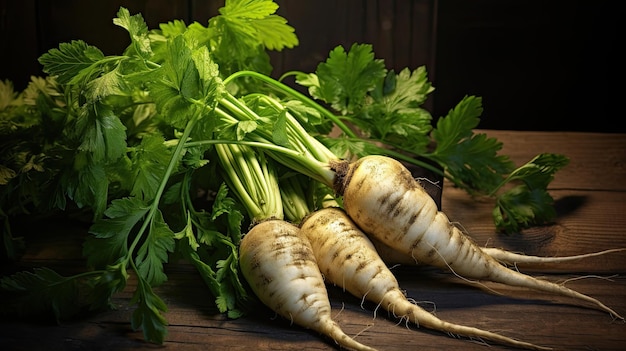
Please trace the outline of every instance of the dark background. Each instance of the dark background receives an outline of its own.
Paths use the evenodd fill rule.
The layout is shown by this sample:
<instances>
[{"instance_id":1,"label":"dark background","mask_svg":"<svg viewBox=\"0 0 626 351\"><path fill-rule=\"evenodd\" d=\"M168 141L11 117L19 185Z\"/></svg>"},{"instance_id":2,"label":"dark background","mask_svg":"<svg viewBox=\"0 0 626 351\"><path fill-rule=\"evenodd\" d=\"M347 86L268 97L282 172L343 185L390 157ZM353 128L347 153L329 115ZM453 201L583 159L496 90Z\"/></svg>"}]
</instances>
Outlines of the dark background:
<instances>
[{"instance_id":1,"label":"dark background","mask_svg":"<svg viewBox=\"0 0 626 351\"><path fill-rule=\"evenodd\" d=\"M483 96L484 111L479 127L491 129L626 132L620 120L624 115L621 108L621 77L623 72L622 35L622 24L618 25L618 1L575 1L431 0L282 0L278 0L280 14L296 29L301 45L272 55L275 76L290 70L314 71L318 63L324 60L331 49L340 44L347 48L355 42L372 44L377 57L385 59L387 67L398 71L406 67L413 69L425 64L436 90L426 104L436 118L445 114L466 95ZM156 28L159 23L177 19L204 24L223 6L224 1L198 0L89 1L81 0L0 0L0 79L10 79L17 89L24 89L31 75L42 75L37 57L62 42L79 39L98 47L106 54L119 54L129 43L127 32L111 23L120 6L128 7L132 14L141 12L150 28Z\"/></svg>"}]
</instances>

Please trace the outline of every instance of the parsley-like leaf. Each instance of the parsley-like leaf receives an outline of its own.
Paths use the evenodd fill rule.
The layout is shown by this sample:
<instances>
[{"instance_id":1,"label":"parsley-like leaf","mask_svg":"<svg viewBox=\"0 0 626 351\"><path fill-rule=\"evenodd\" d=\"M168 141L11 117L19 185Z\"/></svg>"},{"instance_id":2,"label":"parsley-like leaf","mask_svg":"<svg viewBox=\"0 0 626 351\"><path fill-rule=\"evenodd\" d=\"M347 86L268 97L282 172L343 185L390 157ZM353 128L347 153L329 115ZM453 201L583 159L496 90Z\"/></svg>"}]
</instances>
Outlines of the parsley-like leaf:
<instances>
[{"instance_id":1,"label":"parsley-like leaf","mask_svg":"<svg viewBox=\"0 0 626 351\"><path fill-rule=\"evenodd\" d=\"M332 108L344 115L353 113L361 108L365 101L367 93L375 88L378 81L386 75L386 70L383 60L375 58L370 44L353 44L347 54L343 46L338 46L331 51L327 60L318 65L316 71L316 80L313 76L300 75L296 77L298 83L309 88L309 95L330 104Z\"/></svg>"},{"instance_id":2,"label":"parsley-like leaf","mask_svg":"<svg viewBox=\"0 0 626 351\"><path fill-rule=\"evenodd\" d=\"M241 314L236 306L247 293L238 278L237 255L236 251L241 235L241 228L243 216L237 208L234 200L228 196L228 189L223 183L217 191L211 213L191 211L187 212L187 224L184 229L174 235L177 240L177 252L192 263L200 273L202 278L215 298L216 305L221 312L226 312L233 318ZM196 230L195 236L192 228L192 223Z\"/></svg>"},{"instance_id":3,"label":"parsley-like leaf","mask_svg":"<svg viewBox=\"0 0 626 351\"><path fill-rule=\"evenodd\" d=\"M195 235L193 231L193 226L191 218L191 215L188 211L187 216L187 222L184 228L180 231L174 234L174 239L181 241L181 245L187 245L194 251L198 249L199 245L196 239Z\"/></svg>"},{"instance_id":4,"label":"parsley-like leaf","mask_svg":"<svg viewBox=\"0 0 626 351\"><path fill-rule=\"evenodd\" d=\"M524 228L541 223L543 224L553 218L556 214L552 206L553 200L549 193L541 189L530 189L524 183L514 188L499 196L496 201L496 205L492 213L495 225L498 230L509 233L517 232Z\"/></svg>"},{"instance_id":5,"label":"parsley-like leaf","mask_svg":"<svg viewBox=\"0 0 626 351\"><path fill-rule=\"evenodd\" d=\"M281 50L285 47L291 48L298 45L298 40L294 33L294 28L288 25L286 19L274 14L278 8L278 4L270 0L253 1L249 0L227 0L224 7L220 9L220 15L210 20L225 19L222 30L224 37L221 41L225 44L228 43L233 46L239 55L236 57L245 57L248 53L242 51L255 47L260 44L271 50ZM225 39L233 39L235 42L230 42Z\"/></svg>"},{"instance_id":6,"label":"parsley-like leaf","mask_svg":"<svg viewBox=\"0 0 626 351\"><path fill-rule=\"evenodd\" d=\"M121 258L128 256L128 240L132 230L137 224L148 212L149 208L144 202L136 198L120 198L112 201L110 206L105 212L106 218L97 221L91 226L89 232L93 235L86 238L84 246L83 253L87 260L88 265L96 267L103 267L109 264L115 263Z\"/></svg>"},{"instance_id":7,"label":"parsley-like leaf","mask_svg":"<svg viewBox=\"0 0 626 351\"><path fill-rule=\"evenodd\" d=\"M208 114L215 105L217 99L223 90L217 67L211 60L206 48L202 47L192 50L186 43L184 37L179 35L167 41L166 62L154 73L155 79L150 85L150 91L162 118L169 124L177 128L184 128L188 120L199 113Z\"/></svg>"},{"instance_id":8,"label":"parsley-like leaf","mask_svg":"<svg viewBox=\"0 0 626 351\"><path fill-rule=\"evenodd\" d=\"M184 21L180 20L175 20L159 24L160 34L166 37L172 37L183 34L188 30L188 28ZM203 26L195 22L189 27L194 26L194 27L199 26L202 32Z\"/></svg>"},{"instance_id":9,"label":"parsley-like leaf","mask_svg":"<svg viewBox=\"0 0 626 351\"><path fill-rule=\"evenodd\" d=\"M428 94L434 90L428 81L425 68L422 66L412 72L408 69L404 69L398 74L390 70L384 80L380 78L375 89L370 92L370 98L361 110L357 112L355 116L348 119L361 129L370 138L416 154L421 154L425 153L430 142L429 133L432 129L432 118L429 112L421 107Z\"/></svg>"},{"instance_id":10,"label":"parsley-like leaf","mask_svg":"<svg viewBox=\"0 0 626 351\"><path fill-rule=\"evenodd\" d=\"M277 115L274 123L274 127L272 130L272 138L274 143L278 145L284 146L288 146L289 144L287 129L287 110L281 110Z\"/></svg>"},{"instance_id":11,"label":"parsley-like leaf","mask_svg":"<svg viewBox=\"0 0 626 351\"><path fill-rule=\"evenodd\" d=\"M146 239L137 252L136 264L138 269L138 273L152 286L157 286L168 280L163 270L163 263L168 263L168 253L174 251L174 234L164 221L162 216L161 211L157 211L152 219L150 230Z\"/></svg>"},{"instance_id":12,"label":"parsley-like leaf","mask_svg":"<svg viewBox=\"0 0 626 351\"><path fill-rule=\"evenodd\" d=\"M79 295L78 283L75 279L63 277L49 268L35 268L33 272L18 272L11 276L3 277L0 281L0 288L5 291L16 293L16 301L5 301L6 307L2 308L3 312L8 312L4 309L22 309L16 313L24 315L39 313L43 311L51 311L58 322L77 313L79 307L76 303Z\"/></svg>"},{"instance_id":13,"label":"parsley-like leaf","mask_svg":"<svg viewBox=\"0 0 626 351\"><path fill-rule=\"evenodd\" d=\"M525 182L529 188L546 188L553 179L556 172L564 167L569 163L569 159L563 155L543 153L538 155L526 164L520 167L507 176L507 181L519 180Z\"/></svg>"},{"instance_id":14,"label":"parsley-like leaf","mask_svg":"<svg viewBox=\"0 0 626 351\"><path fill-rule=\"evenodd\" d=\"M327 135L332 131L333 123L321 115L320 111L313 108L305 104L299 100L290 100L282 102L289 111L307 131L312 134L316 134Z\"/></svg>"},{"instance_id":15,"label":"parsley-like leaf","mask_svg":"<svg viewBox=\"0 0 626 351\"><path fill-rule=\"evenodd\" d=\"M118 17L113 19L113 23L125 29L129 32L131 39L131 46L134 52L146 59L152 55L150 40L148 36L148 28L141 14L130 15L128 9L121 7L117 14ZM131 54L127 52L127 54Z\"/></svg>"},{"instance_id":16,"label":"parsley-like leaf","mask_svg":"<svg viewBox=\"0 0 626 351\"><path fill-rule=\"evenodd\" d=\"M74 169L63 169L60 175L60 186L57 190L55 203L66 203L61 198L68 197L74 201L79 208L90 208L94 213L94 218L99 218L106 208L109 183L105 167L101 164L96 164L88 160L90 156L82 152L74 154Z\"/></svg>"},{"instance_id":17,"label":"parsley-like leaf","mask_svg":"<svg viewBox=\"0 0 626 351\"><path fill-rule=\"evenodd\" d=\"M496 227L500 231L511 233L532 225L543 224L551 220L557 215L552 205L554 201L548 192L547 187L554 177L555 173L569 163L569 159L562 155L544 153L537 156L526 164L518 168L509 175L505 182L521 182L523 183L507 191L496 198L496 205L492 213Z\"/></svg>"},{"instance_id":18,"label":"parsley-like leaf","mask_svg":"<svg viewBox=\"0 0 626 351\"><path fill-rule=\"evenodd\" d=\"M144 339L151 342L162 344L167 334L167 321L162 313L167 312L167 306L159 296L155 294L150 285L142 276L138 276L138 284L130 303L137 303L137 307L133 313L131 319L131 325L134 330L143 330Z\"/></svg>"},{"instance_id":19,"label":"parsley-like leaf","mask_svg":"<svg viewBox=\"0 0 626 351\"><path fill-rule=\"evenodd\" d=\"M133 148L130 154L131 155L133 182L130 194L146 201L152 201L161 183L171 156L171 150L165 146L163 137L157 133L153 133L144 137L139 145Z\"/></svg>"},{"instance_id":20,"label":"parsley-like leaf","mask_svg":"<svg viewBox=\"0 0 626 351\"><path fill-rule=\"evenodd\" d=\"M68 83L83 70L89 68L95 63L103 59L104 55L97 47L89 45L81 40L74 40L68 43L61 43L58 48L53 48L39 58L39 62L43 65L43 71L53 76L56 76L59 83L64 84Z\"/></svg>"},{"instance_id":21,"label":"parsley-like leaf","mask_svg":"<svg viewBox=\"0 0 626 351\"><path fill-rule=\"evenodd\" d=\"M494 138L489 138L484 134L474 134L473 129L477 126L482 110L482 98L467 96L446 116L439 119L436 127L431 134L436 144L436 148L432 154L433 159L437 160L451 176L456 185L461 187L470 192L476 191L487 194L497 188L503 180L503 175L508 174L513 168L513 164L507 156L497 154L503 144Z\"/></svg>"},{"instance_id":22,"label":"parsley-like leaf","mask_svg":"<svg viewBox=\"0 0 626 351\"><path fill-rule=\"evenodd\" d=\"M197 113L198 106L190 102L190 99L195 99L202 98L199 89L199 75L191 57L191 51L187 46L182 35L167 41L167 60L155 73L155 79L150 85L150 91L161 117L169 124L177 128L184 128L189 118Z\"/></svg>"},{"instance_id":23,"label":"parsley-like leaf","mask_svg":"<svg viewBox=\"0 0 626 351\"><path fill-rule=\"evenodd\" d=\"M224 312L228 311L230 318L237 318L243 314L236 308L239 303L238 299L243 295L245 297L245 290L241 289L242 285L239 279L237 254L233 247L233 250L227 259L218 261L217 266L218 270L217 275L218 280L227 284L222 283L220 286L220 293L216 300L216 304L219 310ZM236 287L240 288L235 291Z\"/></svg>"},{"instance_id":24,"label":"parsley-like leaf","mask_svg":"<svg viewBox=\"0 0 626 351\"><path fill-rule=\"evenodd\" d=\"M241 121L236 124L236 140L243 140L247 134L252 132L256 129L258 125L256 121Z\"/></svg>"},{"instance_id":25,"label":"parsley-like leaf","mask_svg":"<svg viewBox=\"0 0 626 351\"><path fill-rule=\"evenodd\" d=\"M85 299L90 303L90 310L97 310L114 307L112 304L111 299L114 294L123 290L126 286L129 276L127 271L125 261L114 265L109 265L98 275L87 280L86 283L89 288L85 293Z\"/></svg>"},{"instance_id":26,"label":"parsley-like leaf","mask_svg":"<svg viewBox=\"0 0 626 351\"><path fill-rule=\"evenodd\" d=\"M116 68L108 72L104 73L100 76L89 81L86 86L85 93L88 102L91 103L101 100L111 95L124 95L128 89L127 87L127 83L121 76L119 70Z\"/></svg>"},{"instance_id":27,"label":"parsley-like leaf","mask_svg":"<svg viewBox=\"0 0 626 351\"><path fill-rule=\"evenodd\" d=\"M17 106L15 105L20 105L23 103L19 99L19 94L14 89L12 82L8 80L3 80L5 81L0 80L0 111L5 110L8 106L12 105Z\"/></svg>"},{"instance_id":28,"label":"parsley-like leaf","mask_svg":"<svg viewBox=\"0 0 626 351\"><path fill-rule=\"evenodd\" d=\"M100 102L92 104L87 104L81 111L73 131L74 136L80 139L81 143L78 147L79 150L89 153L91 155L90 159L95 163L104 163L114 161L123 155L126 150L126 138L125 127L114 113L110 107Z\"/></svg>"},{"instance_id":29,"label":"parsley-like leaf","mask_svg":"<svg viewBox=\"0 0 626 351\"><path fill-rule=\"evenodd\" d=\"M223 74L227 75L239 70L248 69L267 74L271 72L271 67L266 49L281 51L285 47L290 48L298 45L298 40L293 27L289 26L284 18L274 14L278 7L276 3L270 0L253 1L249 0L227 0L224 7L219 9L220 15L210 18L208 29L214 33L210 45L211 51Z\"/></svg>"}]
</instances>

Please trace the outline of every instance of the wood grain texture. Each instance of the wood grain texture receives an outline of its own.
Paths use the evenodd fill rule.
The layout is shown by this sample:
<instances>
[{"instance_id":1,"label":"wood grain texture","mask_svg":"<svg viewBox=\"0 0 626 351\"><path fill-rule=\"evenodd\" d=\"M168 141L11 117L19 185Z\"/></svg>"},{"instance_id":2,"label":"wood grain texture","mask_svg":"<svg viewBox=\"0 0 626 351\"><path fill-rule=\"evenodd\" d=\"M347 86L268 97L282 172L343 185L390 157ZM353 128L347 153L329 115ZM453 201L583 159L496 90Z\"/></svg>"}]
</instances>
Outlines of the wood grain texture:
<instances>
[{"instance_id":1,"label":"wood grain texture","mask_svg":"<svg viewBox=\"0 0 626 351\"><path fill-rule=\"evenodd\" d=\"M465 193L446 184L443 193L443 209L453 221L458 221L482 245L547 256L578 254L598 250L626 246L626 192L622 183L626 161L626 134L486 131L481 131L502 141L505 146L504 151L520 164L540 152L559 152L571 157L571 164L556 176L551 192L556 201L558 216L554 223L507 236L495 234L490 214L492 203L472 200ZM193 267L181 263L167 265L169 281L156 290L168 305L169 333L163 346L145 344L141 333L130 328L130 316L133 310L129 303L136 281L132 278L124 291L114 297L119 309L80 318L57 326L44 321L3 321L0 325L0 338L3 350L217 350L336 350L335 345L315 333L290 324L261 305L249 316L233 321L217 313L208 292ZM559 350L621 350L626 342L626 324L614 321L605 313L579 305L570 299L496 284L469 282L431 268L393 267L401 286L409 297L444 320L486 329ZM403 350L509 350L498 345L485 346L479 342L405 325L369 303L364 303L332 285L329 292L335 318L349 335L355 336L358 341L384 351ZM618 253L571 263L528 268L528 272L559 283L568 280L567 286L599 299L622 314L626 314L626 254ZM21 264L27 267L43 265L69 272L82 268L80 257L80 237L85 229L84 225L59 221L47 223L47 241L35 240Z\"/></svg>"}]
</instances>

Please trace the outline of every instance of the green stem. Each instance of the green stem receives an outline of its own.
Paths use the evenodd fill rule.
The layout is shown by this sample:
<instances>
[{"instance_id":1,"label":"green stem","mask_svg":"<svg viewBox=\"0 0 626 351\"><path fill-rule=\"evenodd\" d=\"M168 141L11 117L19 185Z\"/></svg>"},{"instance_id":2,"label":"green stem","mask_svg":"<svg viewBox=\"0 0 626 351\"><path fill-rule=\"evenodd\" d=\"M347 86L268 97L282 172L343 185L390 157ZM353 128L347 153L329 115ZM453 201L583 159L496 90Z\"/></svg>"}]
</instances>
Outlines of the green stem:
<instances>
[{"instance_id":1,"label":"green stem","mask_svg":"<svg viewBox=\"0 0 626 351\"><path fill-rule=\"evenodd\" d=\"M293 176L282 179L280 185L280 191L286 218L292 222L298 223L313 210L307 202L305 193L300 182L301 177Z\"/></svg>"},{"instance_id":2,"label":"green stem","mask_svg":"<svg viewBox=\"0 0 626 351\"><path fill-rule=\"evenodd\" d=\"M279 113L284 113L287 120L289 129L287 133L297 141L298 141L300 146L299 151L305 153L310 152L315 159L326 163L338 160L338 157L334 154L324 145L318 140L311 136L307 130L305 130L295 117L277 100L266 95L258 94L257 97L266 103L271 105Z\"/></svg>"},{"instance_id":3,"label":"green stem","mask_svg":"<svg viewBox=\"0 0 626 351\"><path fill-rule=\"evenodd\" d=\"M258 128L253 131L245 135L249 141L259 142L254 146L261 146L261 144L273 145L278 148L268 147L268 153L279 162L292 169L306 175L332 187L334 176L334 172L330 170L328 162L330 158L337 159L325 146L304 131L304 134L299 133L293 135L306 146L297 150L293 150L283 147L278 147L272 140L272 135L263 128ZM261 119L258 115L242 102L230 94L226 94L225 98L220 100L218 105L214 111L221 118L231 123L236 123L243 120L248 121L260 121ZM322 160L319 160L311 156L309 147L317 145L320 150L324 150ZM221 141L229 144L236 143L240 143L240 141L235 142L231 140ZM294 117L291 124L298 124ZM209 143L216 144L216 142L202 141L202 143ZM195 103L200 105L202 102L196 101Z\"/></svg>"},{"instance_id":4,"label":"green stem","mask_svg":"<svg viewBox=\"0 0 626 351\"><path fill-rule=\"evenodd\" d=\"M141 238L150 224L159 206L159 201L167 185L168 180L180 158L185 147L185 142L179 142L176 147L171 157L168 165L147 215L141 226L137 235L134 239L129 248L128 255L126 258L127 262L131 262L134 269L134 262L132 259L132 255ZM188 121L180 140L187 140L193 128L199 117L202 110L197 110L196 114Z\"/></svg>"},{"instance_id":5,"label":"green stem","mask_svg":"<svg viewBox=\"0 0 626 351\"><path fill-rule=\"evenodd\" d=\"M223 81L226 86L231 81L243 76L247 76L259 79L267 83L272 87L287 94L292 96L321 113L329 119L346 135L351 138L357 138L356 134L334 114L319 104L309 97L301 93L285 84L270 77L254 71L239 71L232 74Z\"/></svg>"},{"instance_id":6,"label":"green stem","mask_svg":"<svg viewBox=\"0 0 626 351\"><path fill-rule=\"evenodd\" d=\"M302 173L327 185L332 187L335 174L330 168L329 162L338 159L333 153L316 139L306 132L294 117L288 114L287 119L290 130L289 137L293 138L291 146L296 146L292 152L283 152L286 148L270 150L267 153L279 162L296 171ZM218 101L218 105L214 110L218 117L229 123L235 124L241 121L254 121L262 125L263 119L243 102L236 98L231 94L227 93ZM273 138L267 127L265 128L258 128L246 134L245 138L252 141L274 145ZM283 110L284 106L275 103L267 97L266 103L270 103L276 109ZM201 101L193 101L200 106L204 106ZM311 154L311 150L316 150L316 154ZM231 140L227 144L234 144Z\"/></svg>"},{"instance_id":7,"label":"green stem","mask_svg":"<svg viewBox=\"0 0 626 351\"><path fill-rule=\"evenodd\" d=\"M238 195L244 206L248 211L251 218L254 222L269 218L283 218L283 209L276 175L272 167L267 166L268 160L264 157L262 153L256 153L250 148L244 145L230 144L216 144L216 150L231 189Z\"/></svg>"},{"instance_id":8,"label":"green stem","mask_svg":"<svg viewBox=\"0 0 626 351\"><path fill-rule=\"evenodd\" d=\"M276 145L266 140L258 140L254 141L242 140L238 141L229 139L209 139L184 143L185 147L191 147L215 144L236 144L245 145L256 148L265 149L267 153L272 155L278 162L295 171L301 173L326 185L332 187L335 175L335 172L331 170L329 164L318 161L309 157L307 157L296 151Z\"/></svg>"},{"instance_id":9,"label":"green stem","mask_svg":"<svg viewBox=\"0 0 626 351\"><path fill-rule=\"evenodd\" d=\"M227 144L217 144L215 147L220 162L223 166L223 171L228 182L230 189L235 192L247 210L251 218L256 218L261 216L262 210L257 204L257 203L250 195L243 183L242 177L238 176L234 168L234 164L236 164L233 154Z\"/></svg>"},{"instance_id":10,"label":"green stem","mask_svg":"<svg viewBox=\"0 0 626 351\"><path fill-rule=\"evenodd\" d=\"M242 119L252 121L257 121L260 117L253 111L247 106L240 101L232 95L227 93L221 100L220 98L219 104L225 107L232 112L239 118L234 118L239 121Z\"/></svg>"}]
</instances>

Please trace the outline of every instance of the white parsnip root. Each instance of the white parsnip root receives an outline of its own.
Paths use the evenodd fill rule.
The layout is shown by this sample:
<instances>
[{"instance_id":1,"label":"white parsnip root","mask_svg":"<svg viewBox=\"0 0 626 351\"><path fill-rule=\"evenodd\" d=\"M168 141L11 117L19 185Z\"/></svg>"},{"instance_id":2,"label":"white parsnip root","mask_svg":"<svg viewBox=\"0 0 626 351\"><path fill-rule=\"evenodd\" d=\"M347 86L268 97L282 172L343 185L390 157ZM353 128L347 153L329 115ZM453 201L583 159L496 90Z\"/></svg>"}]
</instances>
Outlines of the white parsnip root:
<instances>
[{"instance_id":1,"label":"white parsnip root","mask_svg":"<svg viewBox=\"0 0 626 351\"><path fill-rule=\"evenodd\" d=\"M343 204L346 211L353 221L369 235L418 262L450 270L462 278L492 281L512 286L523 287L570 297L586 302L598 309L608 312L616 319L625 319L615 311L596 299L555 283L535 278L505 267L484 251L452 223L444 213L438 210L433 200L405 167L395 159L383 156L366 156L349 165L339 165L335 167L340 175L335 186L335 191L343 196ZM342 169L347 170L344 175L339 173Z\"/></svg>"},{"instance_id":2,"label":"white parsnip root","mask_svg":"<svg viewBox=\"0 0 626 351\"><path fill-rule=\"evenodd\" d=\"M504 264L510 265L523 264L533 265L534 264L543 264L562 263L575 261L617 252L626 251L626 249L610 249L591 253L567 256L553 256L547 257L521 254L497 248L491 248L481 247L482 251L496 260Z\"/></svg>"},{"instance_id":3,"label":"white parsnip root","mask_svg":"<svg viewBox=\"0 0 626 351\"><path fill-rule=\"evenodd\" d=\"M282 220L266 220L253 227L242 239L240 247L240 270L256 295L264 304L283 317L302 327L314 330L330 338L343 348L360 351L374 351L376 350L356 341L344 333L340 327L331 317L331 308L325 284L309 242L300 232L299 227Z\"/></svg>"},{"instance_id":4,"label":"white parsnip root","mask_svg":"<svg viewBox=\"0 0 626 351\"><path fill-rule=\"evenodd\" d=\"M341 209L335 208L326 208L315 212L306 218L301 224L302 232L309 240L321 271L327 282L342 287L358 298L368 300L380 306L397 318L406 319L419 326L448 333L460 335L472 338L484 339L515 347L538 350L549 350L547 348L520 341L495 333L471 327L450 323L442 320L413 303L409 301L401 290L395 277L377 253L375 248L367 237Z\"/></svg>"},{"instance_id":5,"label":"white parsnip root","mask_svg":"<svg viewBox=\"0 0 626 351\"><path fill-rule=\"evenodd\" d=\"M598 256L625 251L626 248L618 249L610 249L591 253L567 256L539 256L522 254L509 251L501 248L485 247L479 247L483 252L502 264L507 265L534 265L551 264L571 262ZM401 252L390 247L374 237L370 238L384 262L389 265L399 264L404 265L422 265L423 263L416 261L416 259L405 252Z\"/></svg>"}]
</instances>

